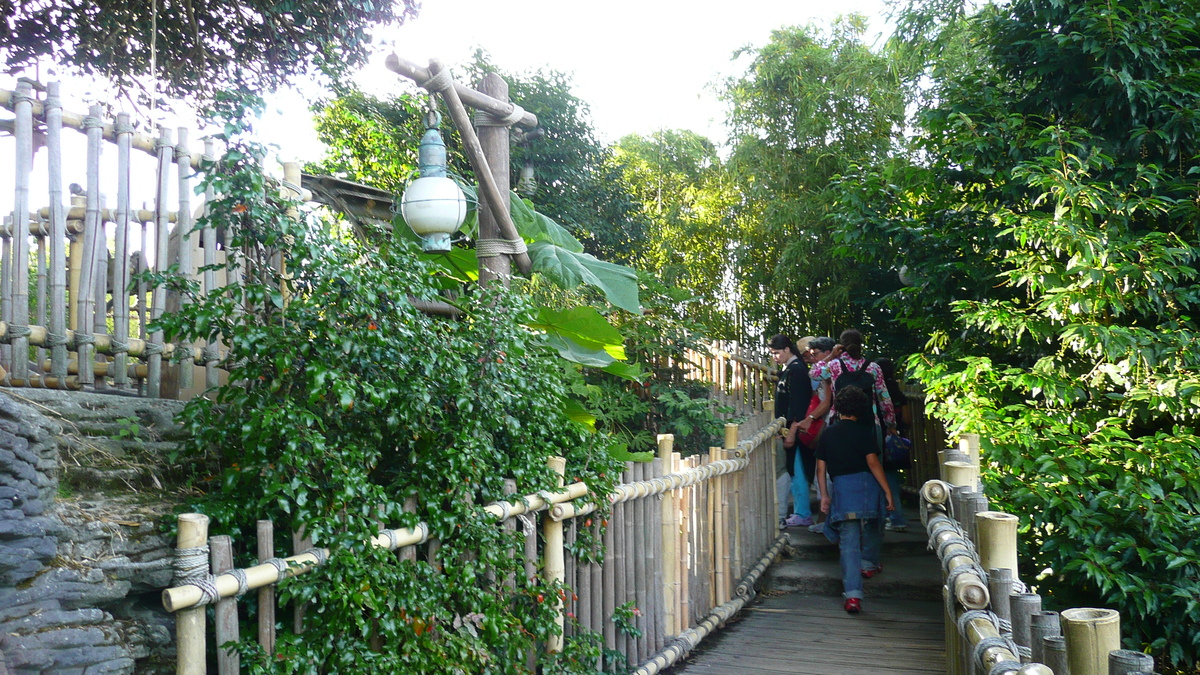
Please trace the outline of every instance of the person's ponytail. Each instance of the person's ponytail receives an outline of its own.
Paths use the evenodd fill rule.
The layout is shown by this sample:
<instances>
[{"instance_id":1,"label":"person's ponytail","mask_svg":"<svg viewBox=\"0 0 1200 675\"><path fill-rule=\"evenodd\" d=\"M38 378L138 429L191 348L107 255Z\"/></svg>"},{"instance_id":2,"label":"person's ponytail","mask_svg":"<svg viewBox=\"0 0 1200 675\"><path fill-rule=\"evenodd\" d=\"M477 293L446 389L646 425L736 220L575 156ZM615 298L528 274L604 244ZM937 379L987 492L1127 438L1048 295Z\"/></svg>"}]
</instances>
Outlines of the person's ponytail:
<instances>
[{"instance_id":1,"label":"person's ponytail","mask_svg":"<svg viewBox=\"0 0 1200 675\"><path fill-rule=\"evenodd\" d=\"M863 342L863 337L860 331L856 329L846 329L840 336L839 341L843 348L843 352L856 360L862 358Z\"/></svg>"}]
</instances>

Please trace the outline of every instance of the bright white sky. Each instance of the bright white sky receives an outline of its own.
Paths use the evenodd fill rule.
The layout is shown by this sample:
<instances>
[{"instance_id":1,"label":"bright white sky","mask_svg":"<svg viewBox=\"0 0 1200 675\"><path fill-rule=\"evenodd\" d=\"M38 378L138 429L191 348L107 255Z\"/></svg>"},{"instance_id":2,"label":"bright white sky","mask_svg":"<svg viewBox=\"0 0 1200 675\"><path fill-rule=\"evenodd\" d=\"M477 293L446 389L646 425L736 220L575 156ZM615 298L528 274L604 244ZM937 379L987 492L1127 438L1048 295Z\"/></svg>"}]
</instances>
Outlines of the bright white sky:
<instances>
[{"instance_id":1,"label":"bright white sky","mask_svg":"<svg viewBox=\"0 0 1200 675\"><path fill-rule=\"evenodd\" d=\"M356 79L362 88L377 95L397 91L405 80L383 67L384 56L394 50L399 56L423 65L433 56L452 66L467 61L477 46L487 50L495 64L508 72L547 68L571 74L577 96L588 104L601 142L614 142L628 133L648 134L660 129L691 129L720 143L724 140L723 105L716 98L715 85L727 77L744 71L749 60L731 61L733 52L743 46L764 46L774 28L815 22L829 24L839 15L857 12L872 18L867 41L882 40L888 0L745 0L720 4L698 0L609 0L603 3L583 3L576 0L525 0L517 4L488 0L427 0L418 19L379 37L384 49ZM323 94L315 85L302 85L269 98L268 116L259 129L264 141L278 146L281 160L318 160L323 154L308 112L308 98ZM13 138L0 135L0 213L12 209ZM108 96L103 91L64 77L64 105L69 111L86 112L85 98ZM35 166L32 203L45 204L45 153L39 153ZM83 138L74 132L64 132L69 155L83 158ZM66 168L65 182L83 182L81 161ZM116 194L112 171L102 171L102 191ZM0 87L15 88L15 77L0 75ZM152 160L134 153L136 159L152 175ZM139 190L134 203L150 197ZM163 120L173 128L177 120Z\"/></svg>"},{"instance_id":2,"label":"bright white sky","mask_svg":"<svg viewBox=\"0 0 1200 675\"><path fill-rule=\"evenodd\" d=\"M745 45L763 46L775 28L813 22L830 23L840 14L859 12L872 18L868 41L876 40L885 30L886 0L744 0L722 3L688 0L611 0L601 3L585 3L574 0L526 0L516 4L490 0L426 0L419 18L380 38L400 56L423 66L433 56L448 64L467 61L476 46L487 50L495 64L508 72L545 68L571 73L577 96L588 103L601 141L612 142L629 133L647 134L661 128L686 128L722 142L724 107L717 101L713 85L745 69L747 61L731 62L733 52ZM389 91L401 77L385 70L382 55L357 78L364 90L381 93ZM303 142L295 127L266 125L277 129L283 154L308 159L316 138L308 131ZM279 97L275 104L291 112L303 107L303 98L295 93Z\"/></svg>"}]
</instances>

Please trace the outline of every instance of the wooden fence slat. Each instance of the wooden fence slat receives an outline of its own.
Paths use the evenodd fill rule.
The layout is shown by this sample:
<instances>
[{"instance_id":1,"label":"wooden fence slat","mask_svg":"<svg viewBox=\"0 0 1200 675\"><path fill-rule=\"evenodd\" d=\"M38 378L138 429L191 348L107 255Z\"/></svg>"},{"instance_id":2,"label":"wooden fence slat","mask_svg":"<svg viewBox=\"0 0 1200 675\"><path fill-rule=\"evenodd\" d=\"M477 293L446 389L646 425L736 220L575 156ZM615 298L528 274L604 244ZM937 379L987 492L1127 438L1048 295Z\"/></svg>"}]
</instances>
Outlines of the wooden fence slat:
<instances>
[{"instance_id":1,"label":"wooden fence slat","mask_svg":"<svg viewBox=\"0 0 1200 675\"><path fill-rule=\"evenodd\" d=\"M28 339L22 333L29 322L28 277L29 237L29 188L32 165L33 144L32 87L28 82L19 82L14 110L16 116L14 127L16 158L14 179L15 183L10 261L9 272L12 276L11 289L11 322L18 330L12 339L10 368L12 380L23 382L28 379Z\"/></svg>"},{"instance_id":2,"label":"wooden fence slat","mask_svg":"<svg viewBox=\"0 0 1200 675\"><path fill-rule=\"evenodd\" d=\"M168 199L172 150L172 139L171 130L160 126L158 145L158 166L157 189L155 199L154 270L162 274L169 266L168 251ZM161 329L149 333L150 341L154 346L148 358L149 370L147 385L147 395L152 398L159 398L162 392L162 348L165 340ZM164 314L166 298L166 288L160 284L153 289L150 302L151 320L156 321Z\"/></svg>"},{"instance_id":3,"label":"wooden fence slat","mask_svg":"<svg viewBox=\"0 0 1200 675\"><path fill-rule=\"evenodd\" d=\"M225 648L221 645L239 640L239 630L236 598L225 598L218 601L214 607L215 643L217 650L217 659L218 675L237 675L240 668L240 657L236 650ZM219 535L211 538L209 544L212 575L221 574L233 568L232 543L228 535Z\"/></svg>"},{"instance_id":4,"label":"wooden fence slat","mask_svg":"<svg viewBox=\"0 0 1200 675\"><path fill-rule=\"evenodd\" d=\"M258 591L258 642L268 656L274 655L276 646L276 597L274 585L263 586ZM257 562L264 563L275 556L273 520L257 520Z\"/></svg>"},{"instance_id":5,"label":"wooden fence slat","mask_svg":"<svg viewBox=\"0 0 1200 675\"><path fill-rule=\"evenodd\" d=\"M117 177L118 183L115 222L113 278L114 356L115 369L113 385L121 390L129 386L127 345L129 338L130 308L128 287L130 278L129 261L130 253L129 248L131 169L131 139L133 131L129 113L119 113L115 127L118 157L117 164Z\"/></svg>"}]
</instances>

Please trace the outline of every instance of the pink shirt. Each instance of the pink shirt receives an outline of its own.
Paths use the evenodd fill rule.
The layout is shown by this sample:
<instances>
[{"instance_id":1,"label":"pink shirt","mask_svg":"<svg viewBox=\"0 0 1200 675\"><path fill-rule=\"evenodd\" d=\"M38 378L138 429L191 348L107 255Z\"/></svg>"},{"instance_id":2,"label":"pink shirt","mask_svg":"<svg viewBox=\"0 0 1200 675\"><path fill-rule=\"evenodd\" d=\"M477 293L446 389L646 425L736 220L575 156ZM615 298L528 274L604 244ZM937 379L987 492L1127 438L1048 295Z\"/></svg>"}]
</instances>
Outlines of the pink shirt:
<instances>
[{"instance_id":1,"label":"pink shirt","mask_svg":"<svg viewBox=\"0 0 1200 675\"><path fill-rule=\"evenodd\" d=\"M881 413L884 420L888 425L895 425L895 410L880 369L876 363L867 363L865 358L856 359L845 354L837 358L814 364L810 368L810 377L815 381L830 380L832 385L848 366L850 371L855 372L862 369L865 363L868 374L872 375L874 383L873 387L878 407L875 411L877 416ZM836 404L831 406L830 415L836 415Z\"/></svg>"}]
</instances>

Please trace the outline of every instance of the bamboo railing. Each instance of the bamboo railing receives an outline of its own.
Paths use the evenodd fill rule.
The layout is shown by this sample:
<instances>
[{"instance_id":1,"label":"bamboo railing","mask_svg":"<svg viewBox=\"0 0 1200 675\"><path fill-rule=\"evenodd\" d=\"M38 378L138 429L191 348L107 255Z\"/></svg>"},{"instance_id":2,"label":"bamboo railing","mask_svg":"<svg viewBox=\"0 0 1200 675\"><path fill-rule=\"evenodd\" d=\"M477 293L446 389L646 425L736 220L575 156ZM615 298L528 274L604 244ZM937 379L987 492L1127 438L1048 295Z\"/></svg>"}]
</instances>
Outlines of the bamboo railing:
<instances>
[{"instance_id":1,"label":"bamboo railing","mask_svg":"<svg viewBox=\"0 0 1200 675\"><path fill-rule=\"evenodd\" d=\"M684 459L672 450L673 437L660 436L658 457L651 463L627 463L622 483L609 495L594 495L584 483L573 483L553 492L539 492L481 508L479 516L493 519L500 527L520 527L526 536L523 552L529 577L540 573L547 582L563 582L572 592L557 609L562 634L544 644L546 651L561 651L564 638L584 630L602 635L605 647L619 653L642 675L656 673L675 662L754 597L754 583L783 547L776 518L773 449L782 423L763 412L742 425L727 424L724 447ZM258 589L260 609L274 613L273 595L263 593L285 578L317 571L330 553L320 548L297 550L288 558L274 558L269 525L260 523L259 564L245 569L230 569L228 537L207 537L208 518L197 513L179 516L179 547L176 560L177 584L163 591L163 607L176 614L180 675L206 674L207 649L238 638L238 596ZM606 499L614 506L604 538L604 564L586 563L571 556L567 543L572 543L599 499ZM428 546L429 527L422 525L382 531L371 544L416 555L416 547ZM642 636L620 634L611 619L619 606L637 607L635 622ZM270 653L275 640L275 622L260 620L258 641ZM217 660L220 675L239 672L236 655L222 651ZM205 622L206 604L215 604L215 640L209 644ZM555 456L550 465L562 476L566 461Z\"/></svg>"},{"instance_id":2,"label":"bamboo railing","mask_svg":"<svg viewBox=\"0 0 1200 675\"><path fill-rule=\"evenodd\" d=\"M13 210L0 225L0 382L3 386L108 391L158 397L188 397L219 383L219 345L165 344L161 331L147 331L147 325L180 299L168 297L165 288L130 287L131 276L148 270L163 271L173 265L200 282L206 294L226 283L221 272L197 272L224 259L212 228L193 231L192 191L202 159L214 157L212 143L206 140L203 154L189 150L188 130L160 127L157 137L136 132L126 112L106 120L101 106L91 106L86 115L63 110L58 82L46 84L44 99L23 79L15 91L0 90L0 105L14 112L15 161ZM152 207L133 208L135 186L151 185L148 179L134 177L134 150L150 156L154 169ZM31 195L34 160L45 149L47 194ZM87 154L81 159L64 153L64 130L84 135ZM285 164L284 184L299 197L299 164ZM116 177L115 209L101 190L101 175ZM65 203L62 184L71 178L65 169L83 170ZM170 366L177 351L184 356L185 367Z\"/></svg>"},{"instance_id":3,"label":"bamboo railing","mask_svg":"<svg viewBox=\"0 0 1200 675\"><path fill-rule=\"evenodd\" d=\"M921 511L931 549L937 551L944 574L947 675L1122 675L1153 672L1154 662L1150 655L1120 649L1120 615L1114 609L1078 608L1058 612L1042 611L1041 596L1030 591L1018 574L1017 543L1018 516L990 510L980 479L979 436L968 433L961 438L958 448L940 451L941 480L929 480L921 489Z\"/></svg>"}]
</instances>

